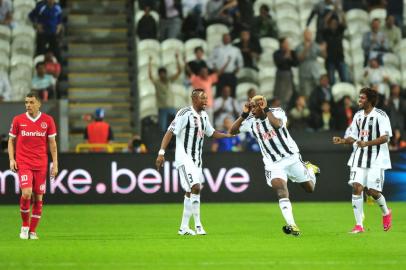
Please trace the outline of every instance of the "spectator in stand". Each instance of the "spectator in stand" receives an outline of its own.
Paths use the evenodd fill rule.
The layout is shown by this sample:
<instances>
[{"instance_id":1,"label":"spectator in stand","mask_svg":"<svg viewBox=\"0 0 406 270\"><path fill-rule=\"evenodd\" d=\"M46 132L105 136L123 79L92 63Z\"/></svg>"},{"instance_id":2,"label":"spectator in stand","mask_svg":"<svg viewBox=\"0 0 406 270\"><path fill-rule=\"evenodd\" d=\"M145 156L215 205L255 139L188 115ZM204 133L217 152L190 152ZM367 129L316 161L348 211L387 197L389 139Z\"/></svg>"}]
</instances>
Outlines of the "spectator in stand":
<instances>
[{"instance_id":1,"label":"spectator in stand","mask_svg":"<svg viewBox=\"0 0 406 270\"><path fill-rule=\"evenodd\" d=\"M55 91L55 84L54 86L55 81L52 75L50 75L46 73L45 64L44 62L38 62L36 65L36 72L33 78L32 79L32 90L37 91L39 96L42 100L43 101L48 101L48 99L54 97Z\"/></svg>"},{"instance_id":2,"label":"spectator in stand","mask_svg":"<svg viewBox=\"0 0 406 270\"><path fill-rule=\"evenodd\" d=\"M237 8L237 0L211 0L207 2L206 9L207 20L208 24L218 23L222 23L231 26L233 23L233 17L238 9Z\"/></svg>"},{"instance_id":3,"label":"spectator in stand","mask_svg":"<svg viewBox=\"0 0 406 270\"><path fill-rule=\"evenodd\" d=\"M367 7L368 11L369 12L374 9L381 8L385 8L386 5L386 1L388 0L366 0Z\"/></svg>"},{"instance_id":4,"label":"spectator in stand","mask_svg":"<svg viewBox=\"0 0 406 270\"><path fill-rule=\"evenodd\" d=\"M320 105L320 113L316 111L311 112L311 127L316 130L319 131L326 131L333 130L335 126L334 118L332 112L331 106L329 102L325 101Z\"/></svg>"},{"instance_id":5,"label":"spectator in stand","mask_svg":"<svg viewBox=\"0 0 406 270\"><path fill-rule=\"evenodd\" d=\"M398 47L399 46L402 39L402 36L400 28L395 25L395 18L393 15L389 15L386 17L385 24L381 30L382 32L386 37L388 41L388 50L394 52L396 52Z\"/></svg>"},{"instance_id":6,"label":"spectator in stand","mask_svg":"<svg viewBox=\"0 0 406 270\"><path fill-rule=\"evenodd\" d=\"M403 19L404 5L404 1L394 0L386 0L387 5L386 6L387 13L388 15L392 15L395 17L396 23L398 26L402 26L403 24Z\"/></svg>"},{"instance_id":7,"label":"spectator in stand","mask_svg":"<svg viewBox=\"0 0 406 270\"><path fill-rule=\"evenodd\" d=\"M312 31L306 29L304 32L304 41L296 48L296 52L299 62L299 84L300 82L299 94L304 96L309 97L311 93L315 88L320 77L319 65L317 61L318 56L326 57L326 44L324 43L320 44L320 45L313 41Z\"/></svg>"},{"instance_id":8,"label":"spectator in stand","mask_svg":"<svg viewBox=\"0 0 406 270\"><path fill-rule=\"evenodd\" d=\"M241 32L239 30L248 28L249 30L251 28L253 21L254 12L253 7L253 1L251 0L237 0L238 6L238 7L237 19L234 25L234 28L238 29L237 31L237 32Z\"/></svg>"},{"instance_id":9,"label":"spectator in stand","mask_svg":"<svg viewBox=\"0 0 406 270\"><path fill-rule=\"evenodd\" d=\"M358 109L354 107L354 105L350 97L346 95L339 101L338 102L335 107L335 129L338 130L345 130L351 125L353 118L354 115Z\"/></svg>"},{"instance_id":10,"label":"spectator in stand","mask_svg":"<svg viewBox=\"0 0 406 270\"><path fill-rule=\"evenodd\" d=\"M0 25L6 25L12 27L13 23L12 12L12 4L10 0L0 0Z\"/></svg>"},{"instance_id":11,"label":"spectator in stand","mask_svg":"<svg viewBox=\"0 0 406 270\"><path fill-rule=\"evenodd\" d=\"M348 82L349 78L348 69L344 59L344 51L342 43L344 36L344 32L346 28L345 15L341 12L339 12L337 17L333 16L333 12L329 12L325 18L326 22L326 26L323 32L323 39L326 43L327 47L327 54L325 64L326 69L328 73L329 80L333 86L335 83L335 71L337 70L339 74L341 82Z\"/></svg>"},{"instance_id":12,"label":"spectator in stand","mask_svg":"<svg viewBox=\"0 0 406 270\"><path fill-rule=\"evenodd\" d=\"M95 110L94 121L90 122L87 126L84 133L84 139L90 144L107 144L111 143L114 139L113 131L111 127L108 123L104 121L105 114L105 110L101 108L98 108ZM99 148L95 148L90 150L93 152L100 152L106 149Z\"/></svg>"},{"instance_id":13,"label":"spectator in stand","mask_svg":"<svg viewBox=\"0 0 406 270\"><path fill-rule=\"evenodd\" d=\"M214 124L216 129L221 129L223 125L224 119L228 117L229 118L234 122L238 117L240 112L239 109L240 107L237 101L232 97L231 96L231 87L226 85L222 87L222 96L215 99L213 108L214 112Z\"/></svg>"},{"instance_id":14,"label":"spectator in stand","mask_svg":"<svg viewBox=\"0 0 406 270\"><path fill-rule=\"evenodd\" d=\"M182 27L183 40L185 41L192 38L205 38L205 24L204 20L202 16L202 9L201 5L196 5L195 8L190 11L189 12L183 22Z\"/></svg>"},{"instance_id":15,"label":"spectator in stand","mask_svg":"<svg viewBox=\"0 0 406 270\"><path fill-rule=\"evenodd\" d=\"M289 42L287 38L284 37L279 39L279 50L275 51L273 55L274 62L277 68L274 89L274 96L280 99L282 108L286 109L295 91L293 78L292 67L298 66L298 59L295 51L291 50Z\"/></svg>"},{"instance_id":16,"label":"spectator in stand","mask_svg":"<svg viewBox=\"0 0 406 270\"><path fill-rule=\"evenodd\" d=\"M57 80L61 72L61 66L58 62L53 53L51 50L49 50L45 53L44 60L46 73L53 76Z\"/></svg>"},{"instance_id":17,"label":"spectator in stand","mask_svg":"<svg viewBox=\"0 0 406 270\"><path fill-rule=\"evenodd\" d=\"M177 70L175 74L169 77L166 68L162 67L158 69L158 80L154 77L152 69L152 58L150 58L149 64L149 68L148 72L149 74L149 78L155 87L156 93L156 98L158 110L158 120L161 132L165 133L171 120L175 117L176 113L175 103L174 98L174 94L172 90L172 86L173 82L177 80L182 72L181 68L178 54L175 54L177 66Z\"/></svg>"},{"instance_id":18,"label":"spectator in stand","mask_svg":"<svg viewBox=\"0 0 406 270\"><path fill-rule=\"evenodd\" d=\"M214 152L240 152L241 150L241 141L238 135L233 137L218 139L216 139L213 143L211 147L211 151ZM231 129L233 122L230 118L226 117L223 122L223 128L220 130L224 133L226 133Z\"/></svg>"},{"instance_id":19,"label":"spectator in stand","mask_svg":"<svg viewBox=\"0 0 406 270\"><path fill-rule=\"evenodd\" d=\"M369 62L369 66L365 69L364 74L365 83L378 92L379 98L382 102L385 98L388 98L390 93L389 92L388 84L389 82L389 78L385 71L379 64L377 59L371 59Z\"/></svg>"},{"instance_id":20,"label":"spectator in stand","mask_svg":"<svg viewBox=\"0 0 406 270\"><path fill-rule=\"evenodd\" d=\"M226 64L219 70L211 74L210 75L207 67L201 67L197 76L191 72L191 70L187 71L188 74L191 74L189 78L193 89L197 89L200 88L204 90L207 95L208 99L207 104L206 111L212 122L213 118L213 106L214 100L213 102L214 96L212 90L213 85L217 83L218 81L219 76L223 73L229 62L224 63ZM187 64L186 68L189 69Z\"/></svg>"},{"instance_id":21,"label":"spectator in stand","mask_svg":"<svg viewBox=\"0 0 406 270\"><path fill-rule=\"evenodd\" d=\"M160 20L160 40L162 41L166 39L175 38L180 38L182 23L183 18L182 11L182 7L181 0L160 0L159 10Z\"/></svg>"},{"instance_id":22,"label":"spectator in stand","mask_svg":"<svg viewBox=\"0 0 406 270\"><path fill-rule=\"evenodd\" d=\"M158 0L139 0L139 9L142 10L143 10L145 6L147 6L151 7L152 10L158 10L159 2Z\"/></svg>"},{"instance_id":23,"label":"spectator in stand","mask_svg":"<svg viewBox=\"0 0 406 270\"><path fill-rule=\"evenodd\" d=\"M270 99L269 102L267 101L268 104L270 104L270 108L276 108L281 107L281 102L279 98L278 97L274 97Z\"/></svg>"},{"instance_id":24,"label":"spectator in stand","mask_svg":"<svg viewBox=\"0 0 406 270\"><path fill-rule=\"evenodd\" d=\"M260 12L259 16L255 17L253 23L252 29L254 36L258 38L267 37L278 38L278 28L275 20L271 17L270 12L268 5L264 4L260 6Z\"/></svg>"},{"instance_id":25,"label":"spectator in stand","mask_svg":"<svg viewBox=\"0 0 406 270\"><path fill-rule=\"evenodd\" d=\"M195 48L194 51L196 58L193 60L188 62L187 65L186 71L189 77L191 74L198 75L201 68L208 68L208 66L205 60L203 59L204 55L204 51L202 47L199 46Z\"/></svg>"},{"instance_id":26,"label":"spectator in stand","mask_svg":"<svg viewBox=\"0 0 406 270\"><path fill-rule=\"evenodd\" d=\"M365 59L364 66L366 66L369 60L373 58L377 58L380 65L384 64L383 63L382 58L384 53L389 51L389 42L387 38L384 33L380 29L380 20L376 18L371 21L371 31L367 32L363 35L362 46L364 51Z\"/></svg>"},{"instance_id":27,"label":"spectator in stand","mask_svg":"<svg viewBox=\"0 0 406 270\"><path fill-rule=\"evenodd\" d=\"M308 128L308 124L310 113L310 111L306 103L306 97L304 96L298 96L296 100L295 107L292 108L289 112L289 129L303 130Z\"/></svg>"},{"instance_id":28,"label":"spectator in stand","mask_svg":"<svg viewBox=\"0 0 406 270\"><path fill-rule=\"evenodd\" d=\"M250 99L254 97L256 94L256 90L254 88L250 88L249 90L248 88L247 95L247 99L242 101L241 100L240 107L243 107L246 103L250 101Z\"/></svg>"},{"instance_id":29,"label":"spectator in stand","mask_svg":"<svg viewBox=\"0 0 406 270\"><path fill-rule=\"evenodd\" d=\"M10 101L11 95L11 88L7 73L3 72L0 72L0 102L9 101Z\"/></svg>"},{"instance_id":30,"label":"spectator in stand","mask_svg":"<svg viewBox=\"0 0 406 270\"><path fill-rule=\"evenodd\" d=\"M312 92L310 96L309 101L310 108L312 111L316 111L320 112L320 104L325 101L329 102L332 106L333 105L333 101L332 90L330 86L328 76L324 74L320 76L319 84Z\"/></svg>"},{"instance_id":31,"label":"spectator in stand","mask_svg":"<svg viewBox=\"0 0 406 270\"><path fill-rule=\"evenodd\" d=\"M145 144L141 139L141 136L138 134L134 134L132 138L129 140L128 145L128 151L131 153L141 153L143 154L148 152L147 148Z\"/></svg>"},{"instance_id":32,"label":"spectator in stand","mask_svg":"<svg viewBox=\"0 0 406 270\"><path fill-rule=\"evenodd\" d=\"M62 23L62 10L59 4L54 0L47 0L45 1L41 1L37 3L34 9L30 12L29 17L33 23L37 31L37 55L45 54L47 46L51 50L52 50L59 62L61 59L60 50L58 42L58 35L61 34L63 28Z\"/></svg>"},{"instance_id":33,"label":"spectator in stand","mask_svg":"<svg viewBox=\"0 0 406 270\"><path fill-rule=\"evenodd\" d=\"M405 128L406 112L406 99L401 97L401 89L399 85L392 85L391 90L390 98L385 101L385 111L388 113L393 131L394 136L392 138L391 144L393 149L398 149L402 137L404 137Z\"/></svg>"},{"instance_id":34,"label":"spectator in stand","mask_svg":"<svg viewBox=\"0 0 406 270\"><path fill-rule=\"evenodd\" d=\"M309 27L314 16L317 16L317 21L316 40L319 44L322 40L322 34L325 28L325 17L328 13L333 12L335 13L340 12L340 8L337 2L333 0L321 0L313 6L313 8L307 20L306 27Z\"/></svg>"},{"instance_id":35,"label":"spectator in stand","mask_svg":"<svg viewBox=\"0 0 406 270\"><path fill-rule=\"evenodd\" d=\"M247 67L257 69L257 63L259 59L262 52L262 50L261 46L259 42L256 38L252 38L249 31L247 30L243 30L240 34L240 41L235 45L240 49L243 59L244 63L244 67Z\"/></svg>"},{"instance_id":36,"label":"spectator in stand","mask_svg":"<svg viewBox=\"0 0 406 270\"><path fill-rule=\"evenodd\" d=\"M140 20L138 21L137 28L137 34L140 40L147 39L157 39L158 32L158 28L157 23L152 15L151 16L150 10L151 12L151 8L149 5L145 5L144 8L144 13Z\"/></svg>"},{"instance_id":37,"label":"spectator in stand","mask_svg":"<svg viewBox=\"0 0 406 270\"><path fill-rule=\"evenodd\" d=\"M231 39L230 34L227 33L223 35L222 44L216 47L213 51L208 62L210 69L217 70L225 65L229 60L229 63L221 76L219 76L219 81L217 87L217 91L216 96L220 95L220 91L224 85L231 86L232 96L235 96L235 88L237 84L237 79L236 75L241 67L243 66L243 59L240 50L236 47L231 44Z\"/></svg>"}]
</instances>

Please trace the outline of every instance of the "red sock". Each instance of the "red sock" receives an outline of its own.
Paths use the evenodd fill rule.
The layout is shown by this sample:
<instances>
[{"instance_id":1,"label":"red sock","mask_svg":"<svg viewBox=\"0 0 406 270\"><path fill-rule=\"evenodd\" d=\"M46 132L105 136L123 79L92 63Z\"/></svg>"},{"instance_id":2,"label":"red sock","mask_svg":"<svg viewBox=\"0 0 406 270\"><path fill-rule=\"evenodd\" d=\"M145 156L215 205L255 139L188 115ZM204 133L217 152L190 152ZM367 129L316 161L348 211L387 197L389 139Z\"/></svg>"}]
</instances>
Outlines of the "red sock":
<instances>
[{"instance_id":1,"label":"red sock","mask_svg":"<svg viewBox=\"0 0 406 270\"><path fill-rule=\"evenodd\" d=\"M29 231L31 232L35 232L37 226L41 217L42 212L42 208L43 202L41 201L35 201L32 210L31 221Z\"/></svg>"},{"instance_id":2,"label":"red sock","mask_svg":"<svg viewBox=\"0 0 406 270\"><path fill-rule=\"evenodd\" d=\"M27 227L30 226L30 219L29 221L30 215L30 199L24 199L21 195L20 202L20 210L22 221L22 225L23 227Z\"/></svg>"}]
</instances>

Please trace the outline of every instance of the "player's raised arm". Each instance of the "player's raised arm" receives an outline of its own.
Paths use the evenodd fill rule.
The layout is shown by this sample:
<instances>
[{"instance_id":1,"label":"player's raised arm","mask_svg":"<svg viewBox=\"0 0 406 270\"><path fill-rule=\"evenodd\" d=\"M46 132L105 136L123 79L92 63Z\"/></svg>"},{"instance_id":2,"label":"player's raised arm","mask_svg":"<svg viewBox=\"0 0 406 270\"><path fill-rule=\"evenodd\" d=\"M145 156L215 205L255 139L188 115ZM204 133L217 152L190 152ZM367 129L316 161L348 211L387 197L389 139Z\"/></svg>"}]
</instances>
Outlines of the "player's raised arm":
<instances>
[{"instance_id":1,"label":"player's raised arm","mask_svg":"<svg viewBox=\"0 0 406 270\"><path fill-rule=\"evenodd\" d=\"M283 124L282 120L274 116L274 114L272 113L267 105L267 101L266 100L262 95L261 98L256 100L254 100L261 109L264 110L265 113L269 121L274 128L277 129L281 128L283 125Z\"/></svg>"},{"instance_id":2,"label":"player's raised arm","mask_svg":"<svg viewBox=\"0 0 406 270\"><path fill-rule=\"evenodd\" d=\"M244 104L243 109L243 111L241 115L233 124L230 130L229 131L230 134L235 135L240 133L240 129L242 122L248 118L251 108L251 104L249 100L248 102Z\"/></svg>"}]
</instances>

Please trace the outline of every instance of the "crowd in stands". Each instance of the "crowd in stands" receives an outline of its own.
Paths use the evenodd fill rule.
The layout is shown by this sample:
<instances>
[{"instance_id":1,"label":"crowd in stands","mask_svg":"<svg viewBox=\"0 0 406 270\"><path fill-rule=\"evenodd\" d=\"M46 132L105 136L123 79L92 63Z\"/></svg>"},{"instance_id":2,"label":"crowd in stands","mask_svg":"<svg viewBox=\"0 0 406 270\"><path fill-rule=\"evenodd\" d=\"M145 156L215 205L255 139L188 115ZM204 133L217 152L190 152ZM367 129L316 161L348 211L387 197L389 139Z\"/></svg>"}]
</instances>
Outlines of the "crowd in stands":
<instances>
[{"instance_id":1,"label":"crowd in stands","mask_svg":"<svg viewBox=\"0 0 406 270\"><path fill-rule=\"evenodd\" d=\"M406 42L402 43L403 15L403 1L388 0L382 1L319 0L302 2L313 2L306 18L306 25L301 33L302 38L294 39L286 33L298 29L288 29L290 23L278 17L278 9L266 4L273 1L227 0L140 0L138 8L144 11L137 23L138 42L154 39L160 42L176 38L186 43L197 38L206 41L208 46L195 46L195 59L187 59L177 55L177 75L187 73L184 80L168 76L165 68L159 68L159 80L150 77L155 86L161 131L165 131L168 121L168 114L174 115L178 108L170 98L171 84L178 80L187 90L191 87L205 89L209 97L208 111L216 128L223 130L240 114L246 95L250 96L254 93L264 94L274 106L282 106L289 118L289 127L296 130L344 132L357 109L357 91L363 86L369 86L378 91L380 98L379 107L385 110L390 117L395 135L391 143L393 150L404 146L406 119L405 77L402 81L400 50L406 47ZM226 142L215 142L212 151L238 151L242 149L257 151L256 147L248 144L250 137ZM220 33L221 39L211 48L210 26L224 24L226 31ZM354 10L363 12L367 18L365 23L354 30L355 21L349 17ZM239 93L239 86L246 82L251 83L244 94ZM349 83L355 93L341 92L338 86L347 87ZM369 18L376 8L386 14ZM253 11L259 2L259 12ZM154 72L150 63L150 75ZM272 47L272 56L268 55ZM361 20L362 15L354 20Z\"/></svg>"},{"instance_id":2,"label":"crowd in stands","mask_svg":"<svg viewBox=\"0 0 406 270\"><path fill-rule=\"evenodd\" d=\"M57 0L27 1L22 1L0 0L0 63L0 101L20 101L29 91L33 90L38 92L43 101L61 96L58 92L58 79L61 73L61 68L60 37L63 31L62 14L62 9Z\"/></svg>"}]
</instances>

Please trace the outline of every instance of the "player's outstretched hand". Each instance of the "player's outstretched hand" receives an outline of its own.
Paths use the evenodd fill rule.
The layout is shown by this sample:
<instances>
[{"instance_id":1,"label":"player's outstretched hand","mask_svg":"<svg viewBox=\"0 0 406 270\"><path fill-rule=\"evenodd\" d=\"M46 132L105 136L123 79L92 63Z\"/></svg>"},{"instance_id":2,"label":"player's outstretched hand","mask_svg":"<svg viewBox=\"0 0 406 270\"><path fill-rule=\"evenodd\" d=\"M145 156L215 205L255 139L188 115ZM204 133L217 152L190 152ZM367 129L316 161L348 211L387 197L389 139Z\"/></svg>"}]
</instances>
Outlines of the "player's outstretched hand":
<instances>
[{"instance_id":1,"label":"player's outstretched hand","mask_svg":"<svg viewBox=\"0 0 406 270\"><path fill-rule=\"evenodd\" d=\"M333 137L332 141L333 139L333 144L342 144L342 138L340 137Z\"/></svg>"},{"instance_id":2,"label":"player's outstretched hand","mask_svg":"<svg viewBox=\"0 0 406 270\"><path fill-rule=\"evenodd\" d=\"M18 168L17 164L15 160L10 160L10 169L12 172L16 172L18 169Z\"/></svg>"},{"instance_id":3,"label":"player's outstretched hand","mask_svg":"<svg viewBox=\"0 0 406 270\"><path fill-rule=\"evenodd\" d=\"M164 166L165 159L163 155L158 155L158 156L155 163L156 167L159 172L160 168Z\"/></svg>"},{"instance_id":4,"label":"player's outstretched hand","mask_svg":"<svg viewBox=\"0 0 406 270\"><path fill-rule=\"evenodd\" d=\"M356 143L358 147L359 147L363 148L367 146L365 141L357 141Z\"/></svg>"}]
</instances>

